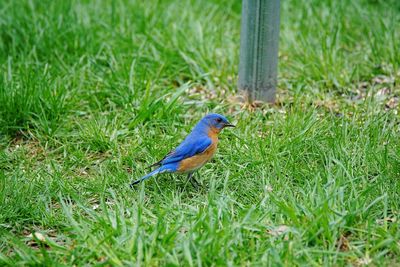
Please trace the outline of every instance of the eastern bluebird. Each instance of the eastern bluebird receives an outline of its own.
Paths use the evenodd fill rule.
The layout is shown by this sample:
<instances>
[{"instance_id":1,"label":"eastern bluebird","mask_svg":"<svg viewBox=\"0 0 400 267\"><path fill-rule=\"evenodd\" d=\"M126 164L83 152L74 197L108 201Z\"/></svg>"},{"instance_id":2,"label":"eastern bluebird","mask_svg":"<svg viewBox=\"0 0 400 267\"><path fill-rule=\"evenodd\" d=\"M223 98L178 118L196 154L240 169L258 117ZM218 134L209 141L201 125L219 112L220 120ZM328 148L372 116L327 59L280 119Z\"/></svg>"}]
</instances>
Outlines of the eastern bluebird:
<instances>
[{"instance_id":1,"label":"eastern bluebird","mask_svg":"<svg viewBox=\"0 0 400 267\"><path fill-rule=\"evenodd\" d=\"M208 114L199 121L192 131L177 148L171 151L161 160L148 167L150 168L158 165L158 168L139 179L131 183L130 187L157 174L166 172L173 173L188 173L188 178L194 187L195 186L194 181L198 186L198 182L194 179L193 174L197 169L203 166L206 162L210 160L215 153L217 148L218 139L218 135L223 128L228 127L235 127L234 125L229 123L225 117L219 114Z\"/></svg>"}]
</instances>

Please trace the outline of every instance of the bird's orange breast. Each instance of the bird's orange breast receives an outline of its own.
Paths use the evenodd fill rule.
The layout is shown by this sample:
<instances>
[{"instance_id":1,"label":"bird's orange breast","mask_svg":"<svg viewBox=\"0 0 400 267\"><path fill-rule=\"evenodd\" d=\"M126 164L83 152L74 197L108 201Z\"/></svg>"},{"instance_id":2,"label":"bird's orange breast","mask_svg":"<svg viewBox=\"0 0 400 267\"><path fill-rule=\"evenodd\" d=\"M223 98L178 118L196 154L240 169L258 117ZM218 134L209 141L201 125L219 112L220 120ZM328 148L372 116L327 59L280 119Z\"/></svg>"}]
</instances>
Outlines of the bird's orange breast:
<instances>
[{"instance_id":1,"label":"bird's orange breast","mask_svg":"<svg viewBox=\"0 0 400 267\"><path fill-rule=\"evenodd\" d=\"M178 168L178 172L187 172L195 170L201 167L208 161L212 158L215 153L217 149L218 139L217 132L213 131L210 129L208 136L211 138L212 142L210 146L203 152L200 154L185 159L181 161Z\"/></svg>"}]
</instances>

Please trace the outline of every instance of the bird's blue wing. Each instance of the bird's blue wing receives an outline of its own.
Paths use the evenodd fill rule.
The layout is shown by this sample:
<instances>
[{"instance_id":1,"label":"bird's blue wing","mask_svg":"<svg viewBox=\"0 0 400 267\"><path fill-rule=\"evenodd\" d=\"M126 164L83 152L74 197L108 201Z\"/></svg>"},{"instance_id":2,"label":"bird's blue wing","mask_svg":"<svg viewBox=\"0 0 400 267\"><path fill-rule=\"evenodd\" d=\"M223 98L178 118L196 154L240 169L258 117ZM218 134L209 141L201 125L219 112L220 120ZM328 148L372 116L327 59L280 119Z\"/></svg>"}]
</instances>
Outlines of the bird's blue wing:
<instances>
[{"instance_id":1,"label":"bird's blue wing","mask_svg":"<svg viewBox=\"0 0 400 267\"><path fill-rule=\"evenodd\" d=\"M163 165L180 161L186 158L188 158L200 153L204 152L212 143L212 140L207 136L188 136L176 149L168 154L160 163Z\"/></svg>"}]
</instances>

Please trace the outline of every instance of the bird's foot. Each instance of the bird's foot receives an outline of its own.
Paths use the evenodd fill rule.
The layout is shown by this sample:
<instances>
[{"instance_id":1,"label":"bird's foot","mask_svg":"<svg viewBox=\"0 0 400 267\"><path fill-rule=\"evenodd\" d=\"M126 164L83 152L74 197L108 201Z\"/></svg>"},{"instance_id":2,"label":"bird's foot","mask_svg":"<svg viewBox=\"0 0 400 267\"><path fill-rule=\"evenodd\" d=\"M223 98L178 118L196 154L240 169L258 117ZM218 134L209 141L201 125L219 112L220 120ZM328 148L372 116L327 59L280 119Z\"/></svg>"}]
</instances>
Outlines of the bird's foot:
<instances>
[{"instance_id":1,"label":"bird's foot","mask_svg":"<svg viewBox=\"0 0 400 267\"><path fill-rule=\"evenodd\" d=\"M193 187L197 190L199 190L201 188L201 184L193 177L193 173L189 173L188 176L188 178Z\"/></svg>"},{"instance_id":2,"label":"bird's foot","mask_svg":"<svg viewBox=\"0 0 400 267\"><path fill-rule=\"evenodd\" d=\"M199 188L200 190L201 186L199 182L194 178L192 177L190 180L190 181L194 188L198 190Z\"/></svg>"}]
</instances>

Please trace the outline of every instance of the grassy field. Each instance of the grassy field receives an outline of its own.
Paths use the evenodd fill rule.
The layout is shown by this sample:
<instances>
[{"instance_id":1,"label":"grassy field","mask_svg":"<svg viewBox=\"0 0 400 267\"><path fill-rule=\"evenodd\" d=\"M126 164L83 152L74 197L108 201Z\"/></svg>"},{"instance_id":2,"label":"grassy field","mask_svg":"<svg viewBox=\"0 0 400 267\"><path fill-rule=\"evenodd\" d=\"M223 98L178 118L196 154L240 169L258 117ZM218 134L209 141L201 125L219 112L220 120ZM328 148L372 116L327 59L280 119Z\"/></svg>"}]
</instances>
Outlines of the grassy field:
<instances>
[{"instance_id":1,"label":"grassy field","mask_svg":"<svg viewBox=\"0 0 400 267\"><path fill-rule=\"evenodd\" d=\"M400 27L400 2L396 0L338 0L282 1L278 95L276 105L243 106L236 97L241 5L239 0L145 0L86 1L82 0L2 0L0 4L0 265L67 266L97 265L102 266L179 266L336 266L347 265L400 266ZM209 111L226 115L238 127L223 131L216 158L199 171L202 190L194 189L184 176L163 175L147 181L134 190L128 187L129 181L144 174L146 166L159 159L182 140L196 122Z\"/></svg>"}]
</instances>

